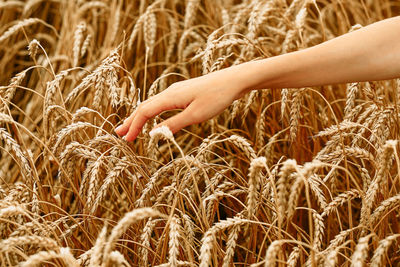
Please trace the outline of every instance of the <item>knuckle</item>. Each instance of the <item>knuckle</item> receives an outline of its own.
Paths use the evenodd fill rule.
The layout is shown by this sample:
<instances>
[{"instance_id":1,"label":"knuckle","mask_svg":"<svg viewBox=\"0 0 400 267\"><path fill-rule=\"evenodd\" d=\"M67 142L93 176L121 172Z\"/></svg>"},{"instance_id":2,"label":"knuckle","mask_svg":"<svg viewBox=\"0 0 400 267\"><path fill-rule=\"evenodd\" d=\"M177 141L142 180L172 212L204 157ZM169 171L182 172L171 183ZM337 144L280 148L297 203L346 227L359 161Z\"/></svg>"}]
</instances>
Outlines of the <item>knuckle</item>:
<instances>
[{"instance_id":1,"label":"knuckle","mask_svg":"<svg viewBox=\"0 0 400 267\"><path fill-rule=\"evenodd\" d=\"M142 105L138 107L137 117L140 118L148 119L150 114L151 108L149 104L142 104Z\"/></svg>"},{"instance_id":2,"label":"knuckle","mask_svg":"<svg viewBox=\"0 0 400 267\"><path fill-rule=\"evenodd\" d=\"M190 120L194 123L198 123L202 121L202 117L200 113L197 111L191 111L189 114Z\"/></svg>"},{"instance_id":3,"label":"knuckle","mask_svg":"<svg viewBox=\"0 0 400 267\"><path fill-rule=\"evenodd\" d=\"M170 91L171 90L175 90L181 87L182 86L182 82L180 81L181 82L176 82L169 86Z\"/></svg>"},{"instance_id":4,"label":"knuckle","mask_svg":"<svg viewBox=\"0 0 400 267\"><path fill-rule=\"evenodd\" d=\"M137 109L137 114L142 114L146 109L147 103L144 102L140 104Z\"/></svg>"}]
</instances>

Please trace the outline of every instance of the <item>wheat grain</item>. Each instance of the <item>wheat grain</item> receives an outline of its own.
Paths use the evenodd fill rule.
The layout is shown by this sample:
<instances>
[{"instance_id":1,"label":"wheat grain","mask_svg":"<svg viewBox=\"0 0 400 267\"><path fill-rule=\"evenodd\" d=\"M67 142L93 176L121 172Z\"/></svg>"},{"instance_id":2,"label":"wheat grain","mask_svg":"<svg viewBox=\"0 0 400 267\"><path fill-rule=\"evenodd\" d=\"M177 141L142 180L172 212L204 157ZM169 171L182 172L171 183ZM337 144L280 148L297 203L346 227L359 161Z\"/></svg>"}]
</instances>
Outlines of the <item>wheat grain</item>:
<instances>
[{"instance_id":1,"label":"wheat grain","mask_svg":"<svg viewBox=\"0 0 400 267\"><path fill-rule=\"evenodd\" d=\"M300 256L300 251L301 253L300 247L296 246L297 247L294 247L288 258L287 263L286 261L287 266L292 267L293 267L297 266L297 262Z\"/></svg>"},{"instance_id":2,"label":"wheat grain","mask_svg":"<svg viewBox=\"0 0 400 267\"><path fill-rule=\"evenodd\" d=\"M174 51L178 36L178 31L179 27L177 21L172 16L168 16L168 21L170 29L170 35L168 43L167 50L165 56L165 60L166 62L170 62L172 55Z\"/></svg>"},{"instance_id":3,"label":"wheat grain","mask_svg":"<svg viewBox=\"0 0 400 267\"><path fill-rule=\"evenodd\" d=\"M108 192L109 187L115 183L116 179L122 175L124 171L130 166L126 163L127 159L125 156L124 158L122 158L120 162L118 162L112 171L108 173L104 180L104 183L103 183L98 191L96 198L95 198L92 206L91 207L91 213L94 214L97 208L105 197Z\"/></svg>"},{"instance_id":4,"label":"wheat grain","mask_svg":"<svg viewBox=\"0 0 400 267\"><path fill-rule=\"evenodd\" d=\"M192 26L193 23L196 17L196 13L198 9L200 2L199 0L187 0L186 8L185 12L184 25L184 29L187 29Z\"/></svg>"},{"instance_id":5,"label":"wheat grain","mask_svg":"<svg viewBox=\"0 0 400 267\"><path fill-rule=\"evenodd\" d=\"M34 39L29 43L28 48L29 54L34 60L36 57L39 44L40 45L38 41L39 40Z\"/></svg>"},{"instance_id":6,"label":"wheat grain","mask_svg":"<svg viewBox=\"0 0 400 267\"><path fill-rule=\"evenodd\" d=\"M150 242L151 236L156 225L157 220L150 218L149 219L143 229L143 230L140 240L141 238L141 247L139 250L140 262L143 266L147 266L148 264L148 254L150 247Z\"/></svg>"},{"instance_id":7,"label":"wheat grain","mask_svg":"<svg viewBox=\"0 0 400 267\"><path fill-rule=\"evenodd\" d=\"M249 185L248 192L249 190L247 201L248 214L248 218L251 219L257 212L257 206L259 194L261 179L261 171L266 165L266 158L262 157L260 157L252 160L250 164L249 173Z\"/></svg>"},{"instance_id":8,"label":"wheat grain","mask_svg":"<svg viewBox=\"0 0 400 267\"><path fill-rule=\"evenodd\" d=\"M90 34L88 34L84 40L81 47L80 52L80 56L81 58L85 56L87 52L90 45L90 43L92 39L92 35Z\"/></svg>"},{"instance_id":9,"label":"wheat grain","mask_svg":"<svg viewBox=\"0 0 400 267\"><path fill-rule=\"evenodd\" d=\"M236 135L231 135L227 140L231 141L231 142L243 151L249 159L252 159L256 158L256 154L254 150L248 141L244 138L240 136Z\"/></svg>"},{"instance_id":10,"label":"wheat grain","mask_svg":"<svg viewBox=\"0 0 400 267\"><path fill-rule=\"evenodd\" d=\"M365 199L361 208L361 223L365 225L368 223L371 210L375 201L376 196L382 184L386 184L385 179L385 173L389 168L392 162L391 157L392 157L393 149L396 144L396 142L392 140L388 140L382 149L378 162L378 168L375 179L371 183L366 193Z\"/></svg>"},{"instance_id":11,"label":"wheat grain","mask_svg":"<svg viewBox=\"0 0 400 267\"><path fill-rule=\"evenodd\" d=\"M388 213L400 205L400 194L399 194L385 200L382 202L380 204L372 213L369 219L369 222L371 226L375 226L376 222L381 219Z\"/></svg>"},{"instance_id":12,"label":"wheat grain","mask_svg":"<svg viewBox=\"0 0 400 267\"><path fill-rule=\"evenodd\" d=\"M351 259L351 266L363 266L363 264L365 260L368 255L368 249L369 245L368 243L373 234L370 234L359 239L356 247Z\"/></svg>"},{"instance_id":13,"label":"wheat grain","mask_svg":"<svg viewBox=\"0 0 400 267\"><path fill-rule=\"evenodd\" d=\"M236 225L234 226L233 226L230 233L228 237L226 252L223 261L223 267L227 267L230 266L232 259L234 255L236 244L237 246L237 240L239 236L239 233L241 229L241 227L240 225Z\"/></svg>"},{"instance_id":14,"label":"wheat grain","mask_svg":"<svg viewBox=\"0 0 400 267\"><path fill-rule=\"evenodd\" d=\"M144 30L144 37L146 49L146 53L148 53L150 58L153 54L156 36L157 24L157 20L155 14L151 12L145 12L147 13L144 19L144 26L143 24Z\"/></svg>"},{"instance_id":15,"label":"wheat grain","mask_svg":"<svg viewBox=\"0 0 400 267\"><path fill-rule=\"evenodd\" d=\"M80 57L81 47L82 42L84 33L85 33L87 27L85 22L82 22L78 24L76 29L74 33L74 37L73 54L73 65L75 68L78 64L78 61Z\"/></svg>"},{"instance_id":16,"label":"wheat grain","mask_svg":"<svg viewBox=\"0 0 400 267\"><path fill-rule=\"evenodd\" d=\"M297 164L295 160L288 160L283 163L283 164L278 175L279 176L276 187L277 189L277 209L279 224L282 224L283 220L285 216L287 204L287 199L289 192L288 193L289 183L290 177L292 173L296 171L296 168Z\"/></svg>"},{"instance_id":17,"label":"wheat grain","mask_svg":"<svg viewBox=\"0 0 400 267\"><path fill-rule=\"evenodd\" d=\"M323 242L323 238L324 232L325 227L323 221L323 217L314 210L313 209L312 217L313 215L314 225L314 230L313 243L313 247L316 252L318 252L321 250L321 246Z\"/></svg>"},{"instance_id":18,"label":"wheat grain","mask_svg":"<svg viewBox=\"0 0 400 267\"><path fill-rule=\"evenodd\" d=\"M352 122L348 120L343 120L340 124L336 126L336 125L330 127L320 132L315 136L318 137L329 135L334 135L339 134L347 130L350 130L358 127L361 126L357 123Z\"/></svg>"},{"instance_id":19,"label":"wheat grain","mask_svg":"<svg viewBox=\"0 0 400 267\"><path fill-rule=\"evenodd\" d=\"M355 105L355 99L357 95L359 89L358 86L359 86L358 83L352 83L347 86L347 90L346 95L347 95L345 108L344 111L345 117L348 117Z\"/></svg>"},{"instance_id":20,"label":"wheat grain","mask_svg":"<svg viewBox=\"0 0 400 267\"><path fill-rule=\"evenodd\" d=\"M26 261L21 264L21 266L26 267L40 265L44 262L45 262L51 259L62 259L68 267L69 266L74 267L78 267L79 265L78 263L71 253L69 249L70 248L60 248L59 252L53 251L43 251L33 255L29 257Z\"/></svg>"},{"instance_id":21,"label":"wheat grain","mask_svg":"<svg viewBox=\"0 0 400 267\"><path fill-rule=\"evenodd\" d=\"M23 20L18 22L18 23L11 27L5 32L0 36L0 43L3 42L21 29L29 26L36 23L43 23L43 21L37 18L30 18Z\"/></svg>"},{"instance_id":22,"label":"wheat grain","mask_svg":"<svg viewBox=\"0 0 400 267\"><path fill-rule=\"evenodd\" d=\"M30 183L32 182L32 170L30 166L29 162L27 158L22 151L20 146L4 128L0 128L0 137L4 142L9 149L15 154L16 158L18 164L20 169L22 170L22 174L24 178L25 182Z\"/></svg>"},{"instance_id":23,"label":"wheat grain","mask_svg":"<svg viewBox=\"0 0 400 267\"><path fill-rule=\"evenodd\" d=\"M178 266L179 245L180 233L180 220L176 216L172 217L172 218L170 222L169 237L169 262L170 266Z\"/></svg>"},{"instance_id":24,"label":"wheat grain","mask_svg":"<svg viewBox=\"0 0 400 267\"><path fill-rule=\"evenodd\" d=\"M5 113L6 109L14 96L17 88L20 86L26 75L27 71L28 70L25 70L17 74L11 79L9 87L7 88L3 97L4 97L1 101L0 112L0 116L6 116L6 115L2 113ZM7 122L6 120L2 119L0 119L2 121Z\"/></svg>"},{"instance_id":25,"label":"wheat grain","mask_svg":"<svg viewBox=\"0 0 400 267\"><path fill-rule=\"evenodd\" d=\"M102 260L104 256L103 253L104 247L106 242L107 226L106 224L102 229L98 236L96 240L96 242L92 249L92 251L90 255L90 260L89 265L90 267L95 266L101 266Z\"/></svg>"},{"instance_id":26,"label":"wheat grain","mask_svg":"<svg viewBox=\"0 0 400 267\"><path fill-rule=\"evenodd\" d=\"M27 214L27 213L26 209L22 206L19 206L12 205L5 207L1 209L0 210L0 218L3 218L18 215L23 215Z\"/></svg>"},{"instance_id":27,"label":"wheat grain","mask_svg":"<svg viewBox=\"0 0 400 267\"><path fill-rule=\"evenodd\" d=\"M59 247L56 242L52 239L34 235L30 235L28 236L23 236L11 237L7 239L0 241L0 252L3 253L10 251L12 248L27 245L45 248L52 250L59 248Z\"/></svg>"},{"instance_id":28,"label":"wheat grain","mask_svg":"<svg viewBox=\"0 0 400 267\"><path fill-rule=\"evenodd\" d=\"M211 262L211 258L212 254L213 244L215 241L215 234L219 231L220 231L229 227L233 227L236 225L241 225L247 222L246 220L236 217L234 218L229 218L226 220L222 220L212 226L204 235L202 239L202 244L200 250L200 257L199 255L200 263L199 267L205 267L209 266Z\"/></svg>"},{"instance_id":29,"label":"wheat grain","mask_svg":"<svg viewBox=\"0 0 400 267\"><path fill-rule=\"evenodd\" d=\"M384 260L385 254L394 241L399 237L400 237L400 234L396 234L386 237L386 238L379 241L379 245L375 251L371 260L371 266L384 266Z\"/></svg>"},{"instance_id":30,"label":"wheat grain","mask_svg":"<svg viewBox=\"0 0 400 267\"><path fill-rule=\"evenodd\" d=\"M293 141L296 139L300 117L300 111L303 94L304 90L296 90L293 94L293 98L291 102L290 117L290 140Z\"/></svg>"},{"instance_id":31,"label":"wheat grain","mask_svg":"<svg viewBox=\"0 0 400 267\"><path fill-rule=\"evenodd\" d=\"M329 214L333 212L338 207L342 205L347 201L349 201L355 198L360 197L360 192L356 190L352 189L354 190L347 191L339 195L332 200L325 208L322 214L320 215L323 217L329 216Z\"/></svg>"},{"instance_id":32,"label":"wheat grain","mask_svg":"<svg viewBox=\"0 0 400 267\"><path fill-rule=\"evenodd\" d=\"M127 213L124 216L112 230L105 244L103 255L104 255L103 261L103 265L108 264L108 256L113 249L117 240L130 226L132 224L136 222L145 218L152 217L164 217L161 213L150 208L140 208L142 209L137 209Z\"/></svg>"},{"instance_id":33,"label":"wheat grain","mask_svg":"<svg viewBox=\"0 0 400 267\"><path fill-rule=\"evenodd\" d=\"M276 258L278 254L281 249L282 244L284 244L284 241L282 240L274 240L268 247L265 258L266 258L265 265L263 266L267 267L271 266L275 266Z\"/></svg>"},{"instance_id":34,"label":"wheat grain","mask_svg":"<svg viewBox=\"0 0 400 267\"><path fill-rule=\"evenodd\" d=\"M111 251L110 258L109 256L111 262L118 266L130 266L129 264L123 255L118 251L113 251L112 253Z\"/></svg>"}]
</instances>

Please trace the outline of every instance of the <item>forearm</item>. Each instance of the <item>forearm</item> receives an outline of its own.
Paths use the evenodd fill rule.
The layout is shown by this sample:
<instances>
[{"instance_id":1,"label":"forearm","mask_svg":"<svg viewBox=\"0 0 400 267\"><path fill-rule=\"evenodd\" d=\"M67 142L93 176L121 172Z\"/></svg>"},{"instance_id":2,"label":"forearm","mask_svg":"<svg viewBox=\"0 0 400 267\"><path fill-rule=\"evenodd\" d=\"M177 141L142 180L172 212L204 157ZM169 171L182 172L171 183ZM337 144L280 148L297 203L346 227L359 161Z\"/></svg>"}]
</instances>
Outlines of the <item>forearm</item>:
<instances>
[{"instance_id":1,"label":"forearm","mask_svg":"<svg viewBox=\"0 0 400 267\"><path fill-rule=\"evenodd\" d=\"M237 77L243 77L241 82L249 89L276 88L292 88L361 81L381 80L395 78L400 76L400 16L373 24L359 30L344 35L321 44L304 50L266 59L246 63L237 68Z\"/></svg>"}]
</instances>

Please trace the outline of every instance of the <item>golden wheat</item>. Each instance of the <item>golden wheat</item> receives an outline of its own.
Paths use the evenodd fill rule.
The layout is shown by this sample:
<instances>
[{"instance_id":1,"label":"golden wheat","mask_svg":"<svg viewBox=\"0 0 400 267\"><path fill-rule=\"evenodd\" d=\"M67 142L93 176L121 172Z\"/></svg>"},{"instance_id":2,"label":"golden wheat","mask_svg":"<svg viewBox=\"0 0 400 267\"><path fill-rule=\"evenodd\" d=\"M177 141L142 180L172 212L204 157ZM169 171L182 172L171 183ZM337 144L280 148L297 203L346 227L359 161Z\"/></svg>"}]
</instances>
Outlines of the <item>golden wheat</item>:
<instances>
[{"instance_id":1,"label":"golden wheat","mask_svg":"<svg viewBox=\"0 0 400 267\"><path fill-rule=\"evenodd\" d=\"M143 102L175 83L248 61L279 55L307 48L382 19L399 15L398 2L391 0L337 2L300 0L240 1L179 0L133 1L121 0L75 1L13 0L0 3L0 195L0 266L261 266L369 265L373 266L398 265L399 226L397 212L400 206L399 195L399 80L375 81L307 88L264 89L250 92L212 120L188 127L174 135L167 127L152 128L177 112L171 110L149 120L135 141L129 143L114 134L114 129Z\"/></svg>"}]
</instances>

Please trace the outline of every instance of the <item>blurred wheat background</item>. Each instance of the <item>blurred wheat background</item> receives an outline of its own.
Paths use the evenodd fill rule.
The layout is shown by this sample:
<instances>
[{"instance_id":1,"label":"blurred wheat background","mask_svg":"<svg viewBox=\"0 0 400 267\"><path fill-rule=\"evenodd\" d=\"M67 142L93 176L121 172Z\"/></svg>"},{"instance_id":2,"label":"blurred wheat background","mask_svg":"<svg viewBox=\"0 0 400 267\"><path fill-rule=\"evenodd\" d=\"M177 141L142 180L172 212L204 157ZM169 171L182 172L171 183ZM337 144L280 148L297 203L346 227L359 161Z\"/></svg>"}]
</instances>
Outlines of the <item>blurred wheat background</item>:
<instances>
[{"instance_id":1,"label":"blurred wheat background","mask_svg":"<svg viewBox=\"0 0 400 267\"><path fill-rule=\"evenodd\" d=\"M148 121L137 141L128 143L115 135L114 129L140 102L165 89L174 82L195 77L233 65L303 49L380 20L400 14L400 2L395 0L120 0L86 1L82 0L13 0L0 3L0 266L225 266L398 266L400 262L400 229L398 214L400 204L399 115L400 85L398 80L296 89L269 89L253 91L216 118L187 128L173 136L165 128L148 135L154 125L178 111L167 112Z\"/></svg>"}]
</instances>

